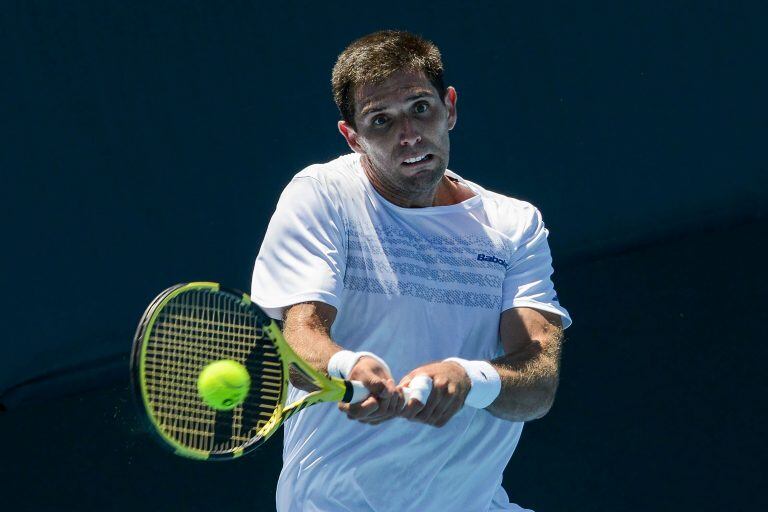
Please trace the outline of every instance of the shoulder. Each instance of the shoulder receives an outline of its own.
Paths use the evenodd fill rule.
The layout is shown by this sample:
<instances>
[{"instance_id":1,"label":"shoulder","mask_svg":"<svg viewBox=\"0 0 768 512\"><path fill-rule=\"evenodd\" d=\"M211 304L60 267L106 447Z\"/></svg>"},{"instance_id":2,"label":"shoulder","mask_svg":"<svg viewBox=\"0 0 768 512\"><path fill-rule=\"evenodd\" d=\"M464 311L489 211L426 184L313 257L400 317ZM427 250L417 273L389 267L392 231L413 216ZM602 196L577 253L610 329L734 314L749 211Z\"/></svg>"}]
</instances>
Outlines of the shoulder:
<instances>
[{"instance_id":1,"label":"shoulder","mask_svg":"<svg viewBox=\"0 0 768 512\"><path fill-rule=\"evenodd\" d=\"M489 201L493 206L488 210L493 210L493 218L494 227L508 236L516 242L525 240L534 236L544 229L544 224L542 215L538 208L529 202L500 194L494 193Z\"/></svg>"},{"instance_id":2,"label":"shoulder","mask_svg":"<svg viewBox=\"0 0 768 512\"><path fill-rule=\"evenodd\" d=\"M481 197L484 210L491 227L510 238L518 240L544 228L543 218L539 209L532 203L487 189L473 182L462 178L462 181Z\"/></svg>"},{"instance_id":3,"label":"shoulder","mask_svg":"<svg viewBox=\"0 0 768 512\"><path fill-rule=\"evenodd\" d=\"M277 210L302 219L319 218L333 218L340 222L346 222L346 210L353 202L349 199L355 196L356 184L360 180L355 171L357 162L356 155L352 154L339 157L329 162L309 165L294 175L291 180L282 191L278 205Z\"/></svg>"},{"instance_id":4,"label":"shoulder","mask_svg":"<svg viewBox=\"0 0 768 512\"><path fill-rule=\"evenodd\" d=\"M328 162L309 165L293 176L289 186L313 187L321 190L326 194L337 197L350 187L354 187L359 180L357 169L359 155L351 153L339 157Z\"/></svg>"}]
</instances>

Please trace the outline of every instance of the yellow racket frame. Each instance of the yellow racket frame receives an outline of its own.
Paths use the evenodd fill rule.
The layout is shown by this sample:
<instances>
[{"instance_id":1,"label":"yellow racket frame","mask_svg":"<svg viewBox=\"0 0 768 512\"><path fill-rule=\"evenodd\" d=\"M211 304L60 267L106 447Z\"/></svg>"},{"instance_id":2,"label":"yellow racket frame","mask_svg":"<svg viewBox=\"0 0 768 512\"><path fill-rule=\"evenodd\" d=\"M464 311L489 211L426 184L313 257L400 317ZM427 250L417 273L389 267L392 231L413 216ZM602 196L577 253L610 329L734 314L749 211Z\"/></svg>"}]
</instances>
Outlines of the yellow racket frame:
<instances>
[{"instance_id":1,"label":"yellow racket frame","mask_svg":"<svg viewBox=\"0 0 768 512\"><path fill-rule=\"evenodd\" d=\"M351 385L347 381L326 375L316 370L294 352L284 338L276 321L270 318L253 303L247 294L236 290L222 288L218 282L191 282L170 287L156 297L145 312L139 325L134 343L134 356L132 360L132 377L134 381L134 390L138 389L143 412L160 439L178 455L197 460L222 460L236 458L254 450L273 435L287 418L306 407L323 402L350 401L353 391ZM276 348L282 368L282 376L278 403L268 420L247 443L240 447L227 452L214 453L185 445L169 435L157 419L152 403L144 374L147 364L147 350L155 323L166 305L179 295L194 290L205 290L213 292L222 292L239 297L243 304L261 319L262 327ZM300 373L304 380L310 383L316 389L292 403L285 406L290 380L290 372L291 368Z\"/></svg>"}]
</instances>

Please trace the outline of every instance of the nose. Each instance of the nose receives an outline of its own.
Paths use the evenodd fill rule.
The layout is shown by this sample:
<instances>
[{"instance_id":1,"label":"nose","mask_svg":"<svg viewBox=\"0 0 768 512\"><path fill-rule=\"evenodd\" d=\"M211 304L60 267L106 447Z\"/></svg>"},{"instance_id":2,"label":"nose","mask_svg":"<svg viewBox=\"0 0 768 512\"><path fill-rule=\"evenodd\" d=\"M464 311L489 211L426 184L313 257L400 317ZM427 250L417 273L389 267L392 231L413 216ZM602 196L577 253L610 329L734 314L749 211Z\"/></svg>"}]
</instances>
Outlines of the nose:
<instances>
[{"instance_id":1,"label":"nose","mask_svg":"<svg viewBox=\"0 0 768 512\"><path fill-rule=\"evenodd\" d=\"M403 121L401 125L400 142L401 146L412 146L422 141L420 134L414 129L413 123L406 117Z\"/></svg>"}]
</instances>

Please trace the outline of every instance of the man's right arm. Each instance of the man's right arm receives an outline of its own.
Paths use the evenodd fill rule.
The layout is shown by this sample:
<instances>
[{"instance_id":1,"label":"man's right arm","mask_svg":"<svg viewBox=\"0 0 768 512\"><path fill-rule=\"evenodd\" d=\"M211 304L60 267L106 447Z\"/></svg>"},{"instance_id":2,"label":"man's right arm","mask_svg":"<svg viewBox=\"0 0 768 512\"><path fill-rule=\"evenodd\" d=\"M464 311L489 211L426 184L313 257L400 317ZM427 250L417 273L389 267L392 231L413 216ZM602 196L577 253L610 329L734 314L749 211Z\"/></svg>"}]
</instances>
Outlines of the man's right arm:
<instances>
[{"instance_id":1,"label":"man's right arm","mask_svg":"<svg viewBox=\"0 0 768 512\"><path fill-rule=\"evenodd\" d=\"M330 330L336 316L336 310L333 306L320 302L304 302L287 307L283 313L284 321L283 333L291 348L303 359L315 368L323 372L327 372L328 363L331 357L342 348L334 343L330 337Z\"/></svg>"},{"instance_id":2,"label":"man's right arm","mask_svg":"<svg viewBox=\"0 0 768 512\"><path fill-rule=\"evenodd\" d=\"M291 348L303 359L320 371L327 372L328 364L332 356L343 349L330 338L330 330L336 316L336 309L331 305L317 301L296 304L288 307L283 312L284 324L283 333ZM339 409L346 413L349 418L371 424L377 424L397 416L404 404L402 393L397 390L393 379L385 367L373 358L362 356L346 378L361 381L372 394L358 404L339 404Z\"/></svg>"}]
</instances>

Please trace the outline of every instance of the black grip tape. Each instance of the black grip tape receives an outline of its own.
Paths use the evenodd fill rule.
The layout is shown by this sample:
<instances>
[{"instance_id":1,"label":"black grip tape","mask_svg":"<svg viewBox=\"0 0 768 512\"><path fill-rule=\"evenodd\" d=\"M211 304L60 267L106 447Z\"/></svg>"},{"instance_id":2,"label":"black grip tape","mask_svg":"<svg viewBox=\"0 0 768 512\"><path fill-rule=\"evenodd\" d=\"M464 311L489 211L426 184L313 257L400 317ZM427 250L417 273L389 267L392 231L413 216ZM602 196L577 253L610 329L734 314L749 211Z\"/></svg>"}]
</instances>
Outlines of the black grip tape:
<instances>
[{"instance_id":1,"label":"black grip tape","mask_svg":"<svg viewBox=\"0 0 768 512\"><path fill-rule=\"evenodd\" d=\"M345 391L344 395L342 399L342 402L346 403L350 402L352 398L354 393L354 389L350 381L345 381Z\"/></svg>"}]
</instances>

